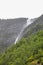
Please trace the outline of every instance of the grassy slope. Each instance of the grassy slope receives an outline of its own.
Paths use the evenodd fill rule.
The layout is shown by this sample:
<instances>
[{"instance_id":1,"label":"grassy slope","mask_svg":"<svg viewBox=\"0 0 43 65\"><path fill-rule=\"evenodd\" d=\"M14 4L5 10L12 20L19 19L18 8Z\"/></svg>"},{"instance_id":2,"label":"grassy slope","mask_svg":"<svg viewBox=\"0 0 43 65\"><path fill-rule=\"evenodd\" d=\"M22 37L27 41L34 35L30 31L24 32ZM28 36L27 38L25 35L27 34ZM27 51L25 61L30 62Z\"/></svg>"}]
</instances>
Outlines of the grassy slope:
<instances>
[{"instance_id":1,"label":"grassy slope","mask_svg":"<svg viewBox=\"0 0 43 65\"><path fill-rule=\"evenodd\" d=\"M6 51L4 51L6 52L1 55L0 56L0 65L35 65L40 64L38 65L43 65L43 30L40 31L35 34L31 35L31 37L30 38L26 37L21 39L16 45L14 45Z\"/></svg>"}]
</instances>

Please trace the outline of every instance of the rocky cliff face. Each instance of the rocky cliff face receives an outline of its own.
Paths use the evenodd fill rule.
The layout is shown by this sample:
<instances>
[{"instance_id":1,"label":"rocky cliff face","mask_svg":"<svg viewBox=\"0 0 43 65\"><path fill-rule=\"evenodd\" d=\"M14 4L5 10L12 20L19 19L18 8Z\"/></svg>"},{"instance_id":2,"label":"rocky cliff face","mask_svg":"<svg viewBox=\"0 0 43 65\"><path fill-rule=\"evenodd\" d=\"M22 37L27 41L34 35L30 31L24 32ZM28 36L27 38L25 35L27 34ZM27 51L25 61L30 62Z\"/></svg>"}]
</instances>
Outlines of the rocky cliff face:
<instances>
[{"instance_id":1,"label":"rocky cliff face","mask_svg":"<svg viewBox=\"0 0 43 65\"><path fill-rule=\"evenodd\" d=\"M16 38L20 32L25 23L26 23L27 19L28 18L19 18L15 19L9 19L5 20L3 19L1 20L0 18L0 50L4 51L1 49L5 49L12 44L13 44Z\"/></svg>"}]
</instances>

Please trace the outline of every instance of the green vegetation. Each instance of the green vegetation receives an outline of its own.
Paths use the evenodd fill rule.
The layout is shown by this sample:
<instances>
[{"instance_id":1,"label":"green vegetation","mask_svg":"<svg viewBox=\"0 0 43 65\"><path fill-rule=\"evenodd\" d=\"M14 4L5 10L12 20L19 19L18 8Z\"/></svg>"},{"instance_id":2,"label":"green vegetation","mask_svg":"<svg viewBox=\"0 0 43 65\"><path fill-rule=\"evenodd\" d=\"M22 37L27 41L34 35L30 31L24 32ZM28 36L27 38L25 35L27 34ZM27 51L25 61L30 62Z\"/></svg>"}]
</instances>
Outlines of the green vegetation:
<instances>
[{"instance_id":1,"label":"green vegetation","mask_svg":"<svg viewBox=\"0 0 43 65\"><path fill-rule=\"evenodd\" d=\"M11 47L5 51L6 52L1 55L0 56L0 65L43 65L43 30L41 30L39 31L35 34L31 35L30 37L26 37L22 38L19 42Z\"/></svg>"}]
</instances>

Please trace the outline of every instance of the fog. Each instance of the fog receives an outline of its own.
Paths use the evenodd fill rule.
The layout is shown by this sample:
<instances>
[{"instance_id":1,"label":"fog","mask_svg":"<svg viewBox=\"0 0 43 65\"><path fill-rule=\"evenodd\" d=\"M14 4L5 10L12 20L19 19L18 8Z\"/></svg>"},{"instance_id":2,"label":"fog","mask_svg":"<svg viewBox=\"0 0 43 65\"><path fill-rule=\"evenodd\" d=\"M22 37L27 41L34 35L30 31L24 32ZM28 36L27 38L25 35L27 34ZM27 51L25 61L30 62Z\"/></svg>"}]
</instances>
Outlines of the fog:
<instances>
[{"instance_id":1,"label":"fog","mask_svg":"<svg viewBox=\"0 0 43 65\"><path fill-rule=\"evenodd\" d=\"M1 19L5 19L9 18L7 19L12 18L16 18L23 17L27 17L31 19L32 18L39 17L42 13L43 15L43 0L0 0L0 17Z\"/></svg>"}]
</instances>

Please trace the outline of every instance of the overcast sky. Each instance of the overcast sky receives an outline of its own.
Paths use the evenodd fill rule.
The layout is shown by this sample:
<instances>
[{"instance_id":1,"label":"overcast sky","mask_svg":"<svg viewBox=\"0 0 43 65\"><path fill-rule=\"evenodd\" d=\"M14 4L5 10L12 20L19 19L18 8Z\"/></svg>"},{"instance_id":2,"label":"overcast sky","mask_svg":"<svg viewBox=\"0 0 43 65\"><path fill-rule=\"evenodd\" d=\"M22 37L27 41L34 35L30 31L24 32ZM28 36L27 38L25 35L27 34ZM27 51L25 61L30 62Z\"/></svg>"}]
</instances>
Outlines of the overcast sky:
<instances>
[{"instance_id":1,"label":"overcast sky","mask_svg":"<svg viewBox=\"0 0 43 65\"><path fill-rule=\"evenodd\" d=\"M14 18L25 17L32 18L39 17L42 13L43 15L43 0L0 0L0 16L1 20L2 18L6 19L7 18Z\"/></svg>"}]
</instances>

